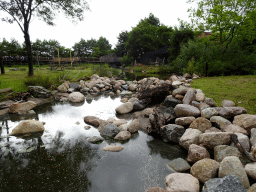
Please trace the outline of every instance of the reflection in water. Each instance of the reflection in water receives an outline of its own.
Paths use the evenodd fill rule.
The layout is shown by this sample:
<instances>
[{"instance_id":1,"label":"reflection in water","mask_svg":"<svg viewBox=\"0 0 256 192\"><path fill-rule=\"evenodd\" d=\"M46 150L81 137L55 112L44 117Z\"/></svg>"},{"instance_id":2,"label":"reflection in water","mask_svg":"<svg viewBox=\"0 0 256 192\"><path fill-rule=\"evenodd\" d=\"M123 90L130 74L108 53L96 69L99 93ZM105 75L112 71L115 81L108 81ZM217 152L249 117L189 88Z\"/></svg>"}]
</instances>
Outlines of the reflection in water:
<instances>
[{"instance_id":1,"label":"reflection in water","mask_svg":"<svg viewBox=\"0 0 256 192\"><path fill-rule=\"evenodd\" d=\"M85 124L82 118L89 115L98 117L105 120L109 118L124 118L130 123L132 115L116 116L115 112L115 108L121 104L120 98L114 99L103 96L97 101L93 100L90 104L86 102L81 106L73 106L69 103L65 104L57 103L36 108L39 120L46 123L44 132L42 136L29 135L25 139L16 137L8 137L9 132L20 122L5 121L0 139L0 191L90 191L88 192L103 191L123 192L132 191L145 191L147 188L156 186L165 187L164 177L172 172L166 166L172 158L183 157L187 154L183 150L179 149L154 138L140 131L132 136L130 140L126 142L116 144L125 147L121 152L107 152L102 150L109 142L104 140L101 144L91 144L86 141L89 137L101 135L96 127L88 130L84 129Z\"/></svg>"}]
</instances>

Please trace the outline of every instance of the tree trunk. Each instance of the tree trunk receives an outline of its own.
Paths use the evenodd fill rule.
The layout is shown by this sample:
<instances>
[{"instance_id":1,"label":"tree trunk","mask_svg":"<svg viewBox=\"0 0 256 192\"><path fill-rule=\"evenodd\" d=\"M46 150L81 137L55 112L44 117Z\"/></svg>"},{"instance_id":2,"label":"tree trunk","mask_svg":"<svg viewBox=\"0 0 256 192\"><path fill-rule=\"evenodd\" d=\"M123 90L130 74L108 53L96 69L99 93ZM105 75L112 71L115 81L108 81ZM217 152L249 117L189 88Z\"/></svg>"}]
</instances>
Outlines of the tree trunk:
<instances>
[{"instance_id":1,"label":"tree trunk","mask_svg":"<svg viewBox=\"0 0 256 192\"><path fill-rule=\"evenodd\" d=\"M31 44L30 37L28 33L28 24L25 23L24 26L24 36L25 40L26 48L28 59L28 65L29 69L28 76L33 76L33 62L32 55Z\"/></svg>"},{"instance_id":2,"label":"tree trunk","mask_svg":"<svg viewBox=\"0 0 256 192\"><path fill-rule=\"evenodd\" d=\"M2 56L0 56L0 62L1 70L1 74L5 74L5 72L3 62Z\"/></svg>"}]
</instances>

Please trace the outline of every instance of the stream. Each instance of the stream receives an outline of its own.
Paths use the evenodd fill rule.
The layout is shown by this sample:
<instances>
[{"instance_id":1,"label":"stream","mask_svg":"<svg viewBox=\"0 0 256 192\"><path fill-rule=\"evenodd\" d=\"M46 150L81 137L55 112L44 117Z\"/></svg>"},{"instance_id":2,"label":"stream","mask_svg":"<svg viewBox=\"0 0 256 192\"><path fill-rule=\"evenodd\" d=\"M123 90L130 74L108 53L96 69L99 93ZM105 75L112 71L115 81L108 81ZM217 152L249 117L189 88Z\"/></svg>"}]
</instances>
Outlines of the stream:
<instances>
[{"instance_id":1,"label":"stream","mask_svg":"<svg viewBox=\"0 0 256 192\"><path fill-rule=\"evenodd\" d=\"M104 147L114 141L104 141L100 144L92 144L87 142L88 138L101 135L97 129L92 127L88 130L84 129L85 124L83 120L84 116L95 116L105 120L109 118L113 118L117 119L122 118L126 119L128 123L132 120L132 114L120 115L116 115L115 108L121 104L120 97L98 96L91 102L85 102L81 104L59 103L46 104L35 108L36 116L33 118L46 123L43 135L27 135L28 138L8 137L8 134L18 125L21 120L16 121L12 120L5 121L0 118L0 147L0 191L70 191L107 192L142 192L151 187L161 187L165 188L165 177L172 172L166 165L172 160L179 157L186 158L187 152L177 145L167 144L160 140L154 138L141 131L132 135L131 139L123 143L116 142L116 145L121 145L125 148L119 152L102 151Z\"/></svg>"}]
</instances>

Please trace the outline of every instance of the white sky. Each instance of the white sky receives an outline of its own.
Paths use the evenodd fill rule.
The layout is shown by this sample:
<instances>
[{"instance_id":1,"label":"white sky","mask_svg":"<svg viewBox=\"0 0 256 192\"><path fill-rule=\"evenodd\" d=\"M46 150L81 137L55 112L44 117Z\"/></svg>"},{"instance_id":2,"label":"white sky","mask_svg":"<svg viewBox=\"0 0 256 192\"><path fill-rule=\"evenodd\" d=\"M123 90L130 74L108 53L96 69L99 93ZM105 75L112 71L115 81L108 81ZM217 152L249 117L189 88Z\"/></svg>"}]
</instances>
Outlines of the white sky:
<instances>
[{"instance_id":1,"label":"white sky","mask_svg":"<svg viewBox=\"0 0 256 192\"><path fill-rule=\"evenodd\" d=\"M56 26L48 26L42 21L35 19L32 22L29 29L31 41L35 41L36 39L45 40L54 39L59 41L61 45L70 48L77 42L79 42L81 38L87 40L92 38L97 39L101 36L106 37L114 49L119 33L126 30L129 31L138 24L139 20L149 16L149 13L152 13L159 18L161 23L168 26L178 26L179 23L177 19L178 18L185 21L189 21L187 9L191 6L185 2L188 0L159 0L155 1L151 0L97 0L88 0L91 11L85 12L85 17L84 21L80 22L75 26L70 20L66 19L61 14L55 22ZM0 42L5 37L9 42L13 36L21 44L24 40L23 34L17 23L10 24L0 21ZM0 18L4 15L0 13Z\"/></svg>"}]
</instances>

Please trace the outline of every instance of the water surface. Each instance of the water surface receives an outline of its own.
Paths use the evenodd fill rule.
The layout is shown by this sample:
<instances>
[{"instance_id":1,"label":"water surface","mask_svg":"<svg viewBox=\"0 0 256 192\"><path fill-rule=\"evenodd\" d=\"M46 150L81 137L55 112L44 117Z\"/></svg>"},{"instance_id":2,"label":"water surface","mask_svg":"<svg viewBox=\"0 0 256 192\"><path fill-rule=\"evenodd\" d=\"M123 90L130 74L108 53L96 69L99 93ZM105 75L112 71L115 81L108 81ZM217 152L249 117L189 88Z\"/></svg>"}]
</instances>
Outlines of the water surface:
<instances>
[{"instance_id":1,"label":"water surface","mask_svg":"<svg viewBox=\"0 0 256 192\"><path fill-rule=\"evenodd\" d=\"M83 120L84 116L92 115L105 120L109 118L125 118L130 123L132 115L116 116L115 112L115 108L121 104L120 98L112 98L105 96L96 97L90 104L86 102L82 104L76 105L56 103L36 108L35 110L37 114L35 118L46 123L44 133L32 139L25 139L14 137L7 137L14 127L18 125L20 121L4 121L4 125L2 129L0 141L0 191L65 191L114 192L141 192L150 187L156 186L165 187L164 179L166 175L170 174L171 170L167 167L167 163L172 159L180 157L186 158L186 152L178 146L167 144L148 135L141 131L132 135L131 139L123 144L116 142L117 145L123 145L124 149L119 152L109 152L103 151L103 147L114 141L104 141L100 144L91 144L86 141L89 137L101 135L95 127L88 130L84 129L85 124Z\"/></svg>"}]
</instances>

